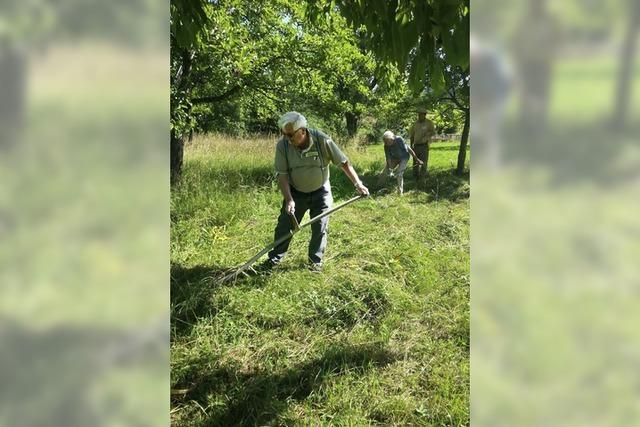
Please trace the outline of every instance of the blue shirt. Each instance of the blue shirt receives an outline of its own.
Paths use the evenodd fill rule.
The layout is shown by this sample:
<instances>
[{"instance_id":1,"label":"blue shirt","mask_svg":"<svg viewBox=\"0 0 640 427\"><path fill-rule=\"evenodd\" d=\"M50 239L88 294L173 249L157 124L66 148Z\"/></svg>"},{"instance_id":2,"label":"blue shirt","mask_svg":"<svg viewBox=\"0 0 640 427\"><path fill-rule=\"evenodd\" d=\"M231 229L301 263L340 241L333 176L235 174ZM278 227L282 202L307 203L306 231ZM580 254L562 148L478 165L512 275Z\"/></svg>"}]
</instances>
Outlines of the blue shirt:
<instances>
[{"instance_id":1,"label":"blue shirt","mask_svg":"<svg viewBox=\"0 0 640 427\"><path fill-rule=\"evenodd\" d=\"M385 156L387 161L392 160L408 160L410 156L407 145L402 137L396 136L394 140L394 144L390 146L384 145Z\"/></svg>"}]
</instances>

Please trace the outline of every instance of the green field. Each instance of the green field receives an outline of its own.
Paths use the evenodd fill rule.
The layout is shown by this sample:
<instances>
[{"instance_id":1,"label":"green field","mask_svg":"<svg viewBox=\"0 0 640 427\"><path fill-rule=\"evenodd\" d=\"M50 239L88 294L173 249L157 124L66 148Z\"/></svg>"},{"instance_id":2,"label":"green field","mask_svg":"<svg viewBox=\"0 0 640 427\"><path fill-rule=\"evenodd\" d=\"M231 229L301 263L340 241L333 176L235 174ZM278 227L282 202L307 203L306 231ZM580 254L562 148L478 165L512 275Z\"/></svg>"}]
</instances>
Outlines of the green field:
<instances>
[{"instance_id":1,"label":"green field","mask_svg":"<svg viewBox=\"0 0 640 427\"><path fill-rule=\"evenodd\" d=\"M385 192L375 188L376 175L383 167L382 146L350 147L345 151L374 196L350 205L331 216L324 272L318 275L304 268L309 229L304 229L294 237L287 259L271 274L220 286L215 279L224 269L242 264L270 242L281 201L271 170L275 138L241 140L210 136L197 138L185 150L184 177L171 196L171 350L172 424L181 425L469 425L469 180L452 174L457 156L457 143L434 143L430 158L430 177L418 187L408 171L404 197L395 196L391 179ZM335 204L354 196L354 189L343 173L331 166L332 184Z\"/></svg>"}]
</instances>

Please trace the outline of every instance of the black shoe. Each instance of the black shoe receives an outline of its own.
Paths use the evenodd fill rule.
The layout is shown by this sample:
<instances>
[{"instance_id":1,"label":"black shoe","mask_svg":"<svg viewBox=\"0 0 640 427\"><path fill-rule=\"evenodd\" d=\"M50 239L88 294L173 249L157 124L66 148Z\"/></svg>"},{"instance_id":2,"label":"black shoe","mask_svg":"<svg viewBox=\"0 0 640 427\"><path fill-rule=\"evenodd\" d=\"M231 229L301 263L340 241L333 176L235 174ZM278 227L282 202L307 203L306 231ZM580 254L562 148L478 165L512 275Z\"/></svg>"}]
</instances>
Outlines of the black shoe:
<instances>
[{"instance_id":1,"label":"black shoe","mask_svg":"<svg viewBox=\"0 0 640 427\"><path fill-rule=\"evenodd\" d=\"M273 268L277 266L279 263L271 259L268 259L263 262L257 265L254 269L257 273L266 273L270 272Z\"/></svg>"},{"instance_id":2,"label":"black shoe","mask_svg":"<svg viewBox=\"0 0 640 427\"><path fill-rule=\"evenodd\" d=\"M320 263L310 262L308 266L309 271L316 273L321 273L322 271L323 265L320 261Z\"/></svg>"}]
</instances>

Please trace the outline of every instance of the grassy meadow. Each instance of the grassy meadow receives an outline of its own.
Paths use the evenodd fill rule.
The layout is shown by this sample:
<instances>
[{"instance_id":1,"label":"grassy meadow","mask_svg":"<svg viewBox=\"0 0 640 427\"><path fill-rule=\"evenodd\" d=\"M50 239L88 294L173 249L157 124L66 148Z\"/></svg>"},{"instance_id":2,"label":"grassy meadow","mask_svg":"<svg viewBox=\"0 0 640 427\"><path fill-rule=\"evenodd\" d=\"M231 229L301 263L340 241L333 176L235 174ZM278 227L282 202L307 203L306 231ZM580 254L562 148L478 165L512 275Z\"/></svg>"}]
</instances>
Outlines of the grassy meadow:
<instances>
[{"instance_id":1,"label":"grassy meadow","mask_svg":"<svg viewBox=\"0 0 640 427\"><path fill-rule=\"evenodd\" d=\"M395 179L387 180L386 191L375 186L384 158L382 145L344 149L373 196L356 202L330 216L329 239L323 274L312 273L305 268L309 228L302 229L293 239L287 259L269 275L254 277L223 286L215 281L223 270L242 264L270 242L282 199L272 173L273 152L276 138L235 139L214 135L197 137L185 147L184 175L181 183L172 190L171 204L171 421L175 426L236 425L469 425L469 178L452 174L457 156L457 143L435 143L430 154L430 176L418 186L409 169L405 175L405 196L400 198L394 191ZM341 171L331 166L331 178L335 205L355 195L354 188Z\"/></svg>"}]
</instances>

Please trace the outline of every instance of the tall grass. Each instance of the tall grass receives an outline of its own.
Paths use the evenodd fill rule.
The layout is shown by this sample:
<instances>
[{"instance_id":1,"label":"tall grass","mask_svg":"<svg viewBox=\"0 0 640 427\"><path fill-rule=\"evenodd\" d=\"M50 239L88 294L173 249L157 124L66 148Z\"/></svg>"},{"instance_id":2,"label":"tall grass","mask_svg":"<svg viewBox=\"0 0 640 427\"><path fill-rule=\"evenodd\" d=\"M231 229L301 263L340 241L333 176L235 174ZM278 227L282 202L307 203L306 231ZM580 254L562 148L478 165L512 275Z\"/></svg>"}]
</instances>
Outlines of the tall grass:
<instances>
[{"instance_id":1,"label":"tall grass","mask_svg":"<svg viewBox=\"0 0 640 427\"><path fill-rule=\"evenodd\" d=\"M310 231L304 228L293 240L287 258L273 273L222 286L214 279L225 269L242 263L270 242L281 201L272 171L275 139L229 139L222 136L199 137L186 147L184 176L171 198L172 423L176 425L463 425L469 424L469 178L452 175L457 149L456 143L435 144L431 153L429 179L418 185L407 172L404 197L380 191L333 214L330 221L328 246L323 274L312 273L303 268ZM367 185L375 191L376 174L383 168L382 146L350 147L345 151ZM353 187L343 174L332 166L332 183L335 203L354 195Z\"/></svg>"}]
</instances>

